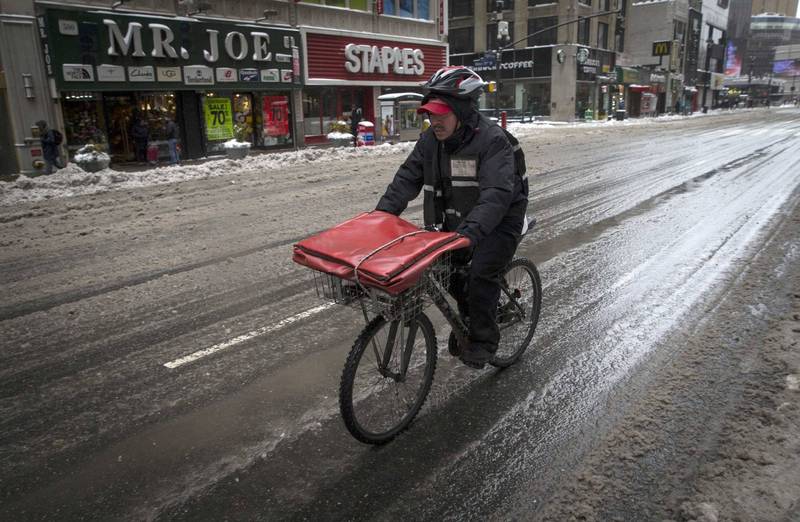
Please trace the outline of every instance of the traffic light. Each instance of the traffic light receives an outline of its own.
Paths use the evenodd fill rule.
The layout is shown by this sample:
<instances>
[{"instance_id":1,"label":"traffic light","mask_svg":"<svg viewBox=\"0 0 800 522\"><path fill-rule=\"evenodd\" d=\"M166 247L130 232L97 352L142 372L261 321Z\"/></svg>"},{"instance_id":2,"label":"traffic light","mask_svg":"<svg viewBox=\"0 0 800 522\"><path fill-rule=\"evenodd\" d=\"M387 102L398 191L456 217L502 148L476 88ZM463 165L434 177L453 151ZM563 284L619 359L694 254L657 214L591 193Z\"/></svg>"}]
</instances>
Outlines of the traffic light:
<instances>
[{"instance_id":1,"label":"traffic light","mask_svg":"<svg viewBox=\"0 0 800 522\"><path fill-rule=\"evenodd\" d=\"M494 93L497 89L497 85L495 81L490 81L488 84L488 85L487 89L489 93Z\"/></svg>"}]
</instances>

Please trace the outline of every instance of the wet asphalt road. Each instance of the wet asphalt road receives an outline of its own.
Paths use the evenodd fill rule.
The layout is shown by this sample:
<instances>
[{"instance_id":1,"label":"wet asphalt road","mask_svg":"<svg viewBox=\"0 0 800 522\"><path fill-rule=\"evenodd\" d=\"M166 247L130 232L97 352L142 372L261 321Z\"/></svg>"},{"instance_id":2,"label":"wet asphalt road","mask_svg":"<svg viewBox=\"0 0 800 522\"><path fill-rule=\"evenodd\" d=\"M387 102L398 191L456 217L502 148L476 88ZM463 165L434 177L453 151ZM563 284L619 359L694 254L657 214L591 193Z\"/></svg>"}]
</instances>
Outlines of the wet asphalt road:
<instances>
[{"instance_id":1,"label":"wet asphalt road","mask_svg":"<svg viewBox=\"0 0 800 522\"><path fill-rule=\"evenodd\" d=\"M519 249L538 264L544 285L544 306L539 329L525 357L510 370L473 372L454 362L445 352L447 330L433 311L441 352L434 385L425 408L408 432L386 447L366 447L351 439L339 420L336 392L343 362L362 322L357 313L330 307L280 327L280 322L318 306L307 271L288 262L292 242L372 206L402 157L343 165L291 167L276 181L252 175L116 193L0 209L2 231L0 330L3 341L0 389L1 432L0 517L10 520L66 518L263 519L502 519L510 509L515 517L530 519L624 405L625 386L658 350L670 350L664 339L709 300L724 292L723 275L735 272L781 220L781 210L800 196L800 110L765 110L623 129L563 129L521 140L536 175L531 180L532 212L540 222ZM172 369L164 364L241 336L250 336L232 346ZM421 208L416 203L405 217L420 220ZM356 180L341 175L341 168L361 171Z\"/></svg>"}]
</instances>

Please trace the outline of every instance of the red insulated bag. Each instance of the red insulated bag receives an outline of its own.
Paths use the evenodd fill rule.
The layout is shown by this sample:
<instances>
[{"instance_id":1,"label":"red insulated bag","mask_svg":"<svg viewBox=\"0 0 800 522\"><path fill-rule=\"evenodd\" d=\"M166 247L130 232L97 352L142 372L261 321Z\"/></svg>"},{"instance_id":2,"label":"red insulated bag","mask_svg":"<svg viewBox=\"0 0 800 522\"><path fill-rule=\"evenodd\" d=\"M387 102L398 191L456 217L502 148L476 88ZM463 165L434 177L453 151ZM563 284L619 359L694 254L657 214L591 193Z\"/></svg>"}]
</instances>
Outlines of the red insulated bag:
<instances>
[{"instance_id":1,"label":"red insulated bag","mask_svg":"<svg viewBox=\"0 0 800 522\"><path fill-rule=\"evenodd\" d=\"M342 279L358 281L361 285L380 289L395 295L415 285L425 270L444 253L468 246L469 240L453 232L428 232L392 214L380 211L372 211L357 216L334 227L301 241L294 246L293 260L300 264Z\"/></svg>"}]
</instances>

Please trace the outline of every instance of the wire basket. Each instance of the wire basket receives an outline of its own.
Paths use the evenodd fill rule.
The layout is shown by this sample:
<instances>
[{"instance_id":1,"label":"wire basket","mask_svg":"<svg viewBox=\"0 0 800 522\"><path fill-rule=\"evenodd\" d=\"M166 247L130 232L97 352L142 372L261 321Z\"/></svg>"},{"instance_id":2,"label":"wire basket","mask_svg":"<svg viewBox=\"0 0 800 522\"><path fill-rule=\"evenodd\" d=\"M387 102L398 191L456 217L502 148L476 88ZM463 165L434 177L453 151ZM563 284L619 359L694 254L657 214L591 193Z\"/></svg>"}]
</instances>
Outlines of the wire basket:
<instances>
[{"instance_id":1,"label":"wire basket","mask_svg":"<svg viewBox=\"0 0 800 522\"><path fill-rule=\"evenodd\" d=\"M428 294L439 284L447 290L453 270L453 266L450 253L445 253L424 272L416 284L396 296L379 289L362 285L350 280L343 279L323 272L314 271L314 282L317 295L322 299L343 305L354 307L376 315L381 315L389 321L402 320L409 320L417 315L432 302Z\"/></svg>"}]
</instances>

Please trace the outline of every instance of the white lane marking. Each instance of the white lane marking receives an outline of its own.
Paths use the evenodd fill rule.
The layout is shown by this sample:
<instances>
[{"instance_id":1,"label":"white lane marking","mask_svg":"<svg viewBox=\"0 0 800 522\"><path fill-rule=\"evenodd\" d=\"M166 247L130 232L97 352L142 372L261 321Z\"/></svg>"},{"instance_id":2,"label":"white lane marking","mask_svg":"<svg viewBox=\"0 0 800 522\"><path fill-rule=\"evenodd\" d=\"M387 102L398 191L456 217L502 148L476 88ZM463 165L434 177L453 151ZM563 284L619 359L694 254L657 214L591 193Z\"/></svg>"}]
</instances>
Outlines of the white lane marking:
<instances>
[{"instance_id":1,"label":"white lane marking","mask_svg":"<svg viewBox=\"0 0 800 522\"><path fill-rule=\"evenodd\" d=\"M252 331L224 342L163 364L166 368L173 369L192 362L249 340L253 338L273 332L295 322L306 318L323 311L333 306L333 303L327 303L286 318L275 324Z\"/></svg>"}]
</instances>

